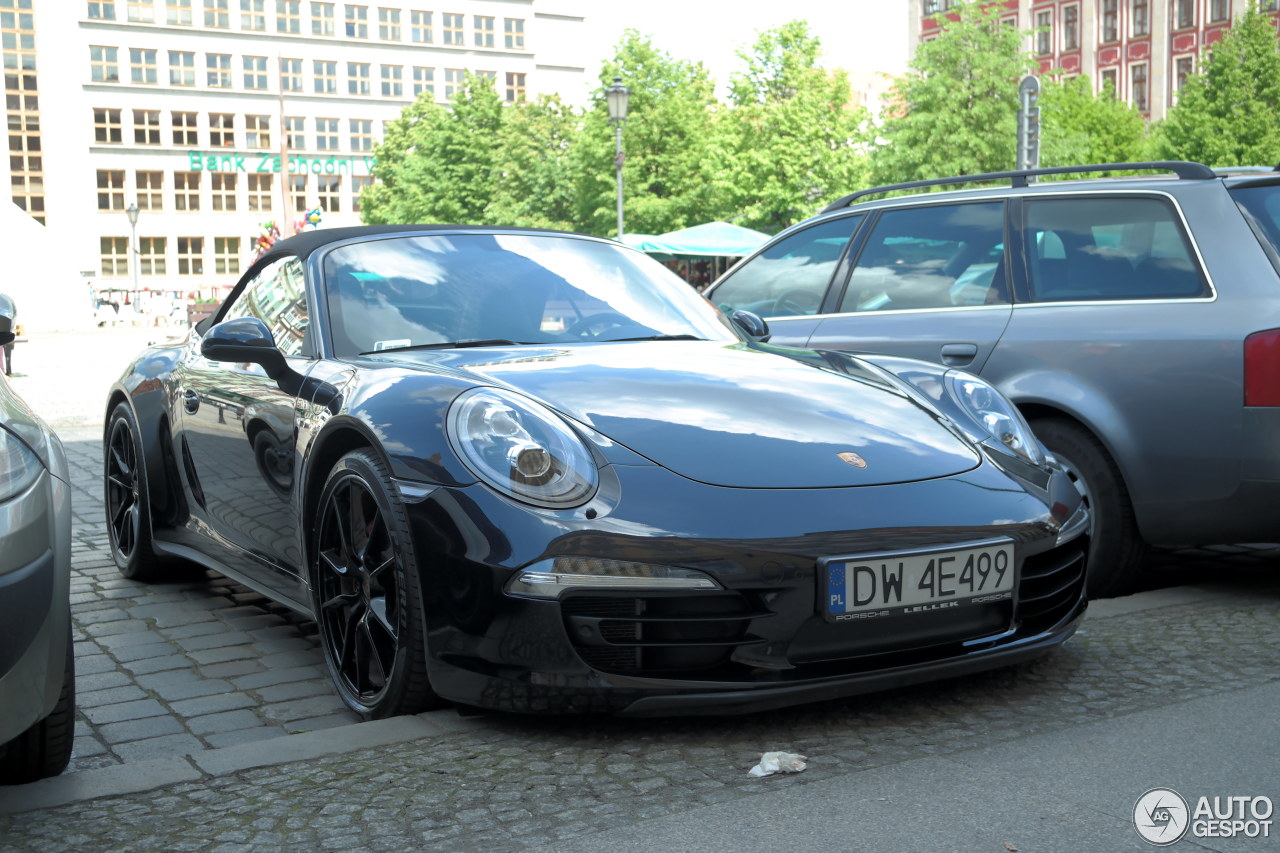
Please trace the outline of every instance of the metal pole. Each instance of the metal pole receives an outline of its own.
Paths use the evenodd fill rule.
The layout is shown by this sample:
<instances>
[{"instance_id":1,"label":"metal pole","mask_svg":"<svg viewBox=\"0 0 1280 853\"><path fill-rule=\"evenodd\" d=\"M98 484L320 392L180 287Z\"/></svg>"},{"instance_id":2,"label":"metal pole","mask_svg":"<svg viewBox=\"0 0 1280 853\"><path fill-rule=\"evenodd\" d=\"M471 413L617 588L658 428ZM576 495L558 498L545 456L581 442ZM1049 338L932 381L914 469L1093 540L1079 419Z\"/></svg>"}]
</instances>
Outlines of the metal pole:
<instances>
[{"instance_id":1,"label":"metal pole","mask_svg":"<svg viewBox=\"0 0 1280 853\"><path fill-rule=\"evenodd\" d=\"M282 55L278 54L277 68L278 74L278 101L281 169L278 174L281 179L280 196L282 203L282 214L277 224L282 239L292 235L292 214L290 210L291 189L288 185L290 181L288 137L287 119L285 114L284 79Z\"/></svg>"},{"instance_id":2,"label":"metal pole","mask_svg":"<svg viewBox=\"0 0 1280 853\"><path fill-rule=\"evenodd\" d=\"M616 135L616 154L615 161L616 171L617 239L621 242L624 232L623 193L623 169L624 157L622 145L622 129L621 122L615 122Z\"/></svg>"},{"instance_id":3,"label":"metal pole","mask_svg":"<svg viewBox=\"0 0 1280 853\"><path fill-rule=\"evenodd\" d=\"M138 269L140 262L140 252L137 244L136 231L136 215L131 222L131 251L133 256L131 264L133 288L133 308L136 313L139 309L138 303L139 295L139 288Z\"/></svg>"}]
</instances>

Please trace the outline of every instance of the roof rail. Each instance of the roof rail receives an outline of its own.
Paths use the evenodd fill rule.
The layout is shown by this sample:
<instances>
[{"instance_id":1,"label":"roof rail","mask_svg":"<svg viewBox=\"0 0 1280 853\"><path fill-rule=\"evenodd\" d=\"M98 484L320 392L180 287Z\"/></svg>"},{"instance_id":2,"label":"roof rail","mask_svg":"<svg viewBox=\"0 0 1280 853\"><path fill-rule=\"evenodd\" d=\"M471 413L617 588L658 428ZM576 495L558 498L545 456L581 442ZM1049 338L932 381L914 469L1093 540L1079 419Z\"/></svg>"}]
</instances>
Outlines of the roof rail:
<instances>
[{"instance_id":1,"label":"roof rail","mask_svg":"<svg viewBox=\"0 0 1280 853\"><path fill-rule=\"evenodd\" d=\"M821 212L825 213L847 207L859 198L901 190L1009 179L1013 188L1027 187L1029 177L1060 174L1148 170L1171 171L1181 179L1211 179L1218 177L1212 169L1202 164L1188 161L1148 161L1141 162L1067 166L986 173L945 178L914 181L876 187L858 191L845 196L825 207Z\"/></svg>"}]
</instances>

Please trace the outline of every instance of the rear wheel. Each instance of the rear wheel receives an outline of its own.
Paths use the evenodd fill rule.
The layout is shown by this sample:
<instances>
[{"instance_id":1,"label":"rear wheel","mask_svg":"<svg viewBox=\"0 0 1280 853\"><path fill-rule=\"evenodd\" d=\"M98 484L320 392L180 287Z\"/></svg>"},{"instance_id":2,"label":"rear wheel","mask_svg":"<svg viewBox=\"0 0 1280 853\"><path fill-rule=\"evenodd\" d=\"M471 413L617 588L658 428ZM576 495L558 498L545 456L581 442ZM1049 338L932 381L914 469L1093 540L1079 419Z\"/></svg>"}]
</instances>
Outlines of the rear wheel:
<instances>
[{"instance_id":1,"label":"rear wheel","mask_svg":"<svg viewBox=\"0 0 1280 853\"><path fill-rule=\"evenodd\" d=\"M313 591L317 623L329 671L344 702L355 711L371 719L418 712L440 704L427 678L425 624L418 572L407 517L382 460L370 450L361 449L342 456L329 475L320 498L312 560Z\"/></svg>"},{"instance_id":2,"label":"rear wheel","mask_svg":"<svg viewBox=\"0 0 1280 853\"><path fill-rule=\"evenodd\" d=\"M164 562L153 552L151 522L143 448L137 422L129 403L122 402L115 407L109 417L104 448L104 501L112 555L122 575L132 580L145 581L157 579L164 569Z\"/></svg>"},{"instance_id":3,"label":"rear wheel","mask_svg":"<svg viewBox=\"0 0 1280 853\"><path fill-rule=\"evenodd\" d=\"M1139 532L1128 492L1118 468L1099 440L1083 427L1061 418L1041 418L1032 423L1033 431L1064 468L1081 495L1091 514L1090 547L1088 558L1087 592L1090 599L1126 594L1134 586L1146 565L1149 549Z\"/></svg>"},{"instance_id":4,"label":"rear wheel","mask_svg":"<svg viewBox=\"0 0 1280 853\"><path fill-rule=\"evenodd\" d=\"M53 711L5 746L0 761L0 785L22 784L57 775L66 768L72 753L74 727L74 652L71 640L68 635L62 685L59 697Z\"/></svg>"}]
</instances>

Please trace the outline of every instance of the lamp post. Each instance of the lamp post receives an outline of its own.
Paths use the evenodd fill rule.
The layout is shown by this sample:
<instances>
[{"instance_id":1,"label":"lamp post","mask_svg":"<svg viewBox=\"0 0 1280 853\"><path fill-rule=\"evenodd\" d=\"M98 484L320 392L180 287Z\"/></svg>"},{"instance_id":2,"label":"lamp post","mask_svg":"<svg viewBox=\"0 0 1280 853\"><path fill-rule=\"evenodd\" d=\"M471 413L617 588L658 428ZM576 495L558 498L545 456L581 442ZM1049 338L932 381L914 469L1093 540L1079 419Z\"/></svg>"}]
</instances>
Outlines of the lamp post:
<instances>
[{"instance_id":1,"label":"lamp post","mask_svg":"<svg viewBox=\"0 0 1280 853\"><path fill-rule=\"evenodd\" d=\"M139 310L138 301L139 296L138 269L140 257L137 247L136 226L139 216L139 209L135 203L131 203L125 210L131 228L130 259L130 267L132 272L133 292L132 299L135 312Z\"/></svg>"},{"instance_id":2,"label":"lamp post","mask_svg":"<svg viewBox=\"0 0 1280 853\"><path fill-rule=\"evenodd\" d=\"M617 236L620 241L624 231L623 204L623 172L624 155L622 145L622 125L626 120L630 90L622 84L621 76L615 76L613 83L605 92L610 122L615 125L616 154L615 158L617 207Z\"/></svg>"}]
</instances>

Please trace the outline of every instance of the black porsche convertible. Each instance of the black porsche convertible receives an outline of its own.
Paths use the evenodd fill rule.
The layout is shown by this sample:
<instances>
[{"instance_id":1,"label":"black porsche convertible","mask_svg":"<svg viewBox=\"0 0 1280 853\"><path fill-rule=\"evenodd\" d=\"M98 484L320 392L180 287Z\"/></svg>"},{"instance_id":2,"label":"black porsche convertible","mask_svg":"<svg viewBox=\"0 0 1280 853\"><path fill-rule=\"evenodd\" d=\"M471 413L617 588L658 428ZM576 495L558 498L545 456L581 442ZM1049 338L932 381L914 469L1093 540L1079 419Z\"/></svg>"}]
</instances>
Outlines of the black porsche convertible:
<instances>
[{"instance_id":1,"label":"black porsche convertible","mask_svg":"<svg viewBox=\"0 0 1280 853\"><path fill-rule=\"evenodd\" d=\"M1045 653L1069 638L1083 610L1088 514L1076 489L997 390L972 374L918 361L771 346L765 322L743 311L727 318L657 262L608 240L551 231L444 226L374 226L313 231L280 242L248 270L221 308L180 343L149 347L110 390L105 431L105 495L112 550L123 575L140 580L162 577L183 560L215 570L315 619L332 678L347 705L370 718L416 712L445 701L518 712L608 712L643 715L745 712L847 695L1017 663Z\"/></svg>"}]
</instances>

